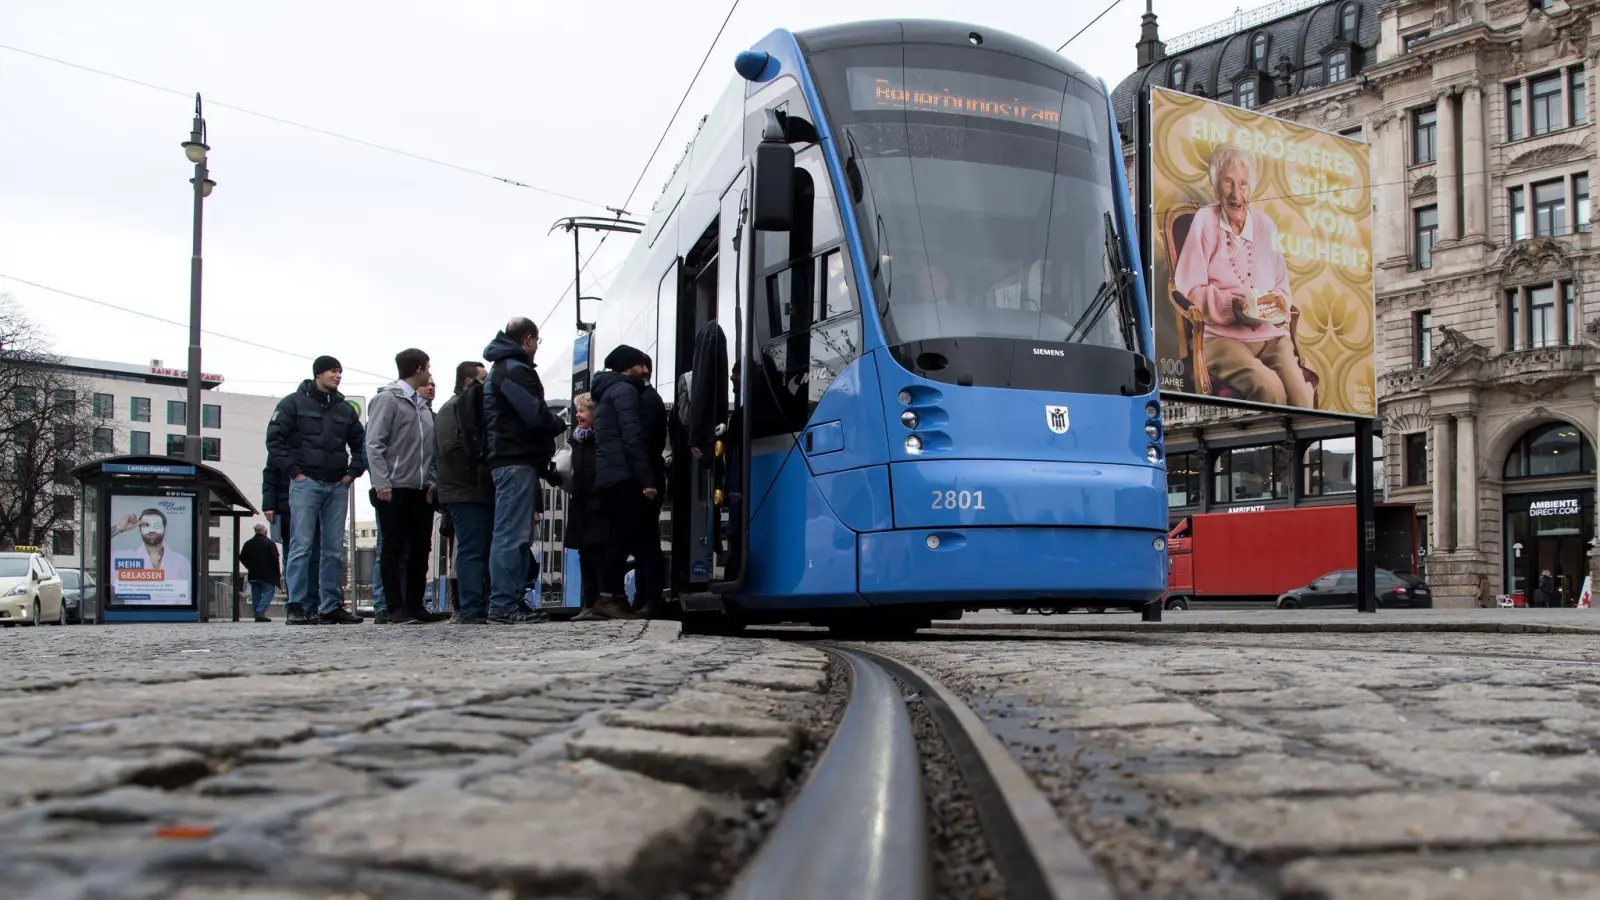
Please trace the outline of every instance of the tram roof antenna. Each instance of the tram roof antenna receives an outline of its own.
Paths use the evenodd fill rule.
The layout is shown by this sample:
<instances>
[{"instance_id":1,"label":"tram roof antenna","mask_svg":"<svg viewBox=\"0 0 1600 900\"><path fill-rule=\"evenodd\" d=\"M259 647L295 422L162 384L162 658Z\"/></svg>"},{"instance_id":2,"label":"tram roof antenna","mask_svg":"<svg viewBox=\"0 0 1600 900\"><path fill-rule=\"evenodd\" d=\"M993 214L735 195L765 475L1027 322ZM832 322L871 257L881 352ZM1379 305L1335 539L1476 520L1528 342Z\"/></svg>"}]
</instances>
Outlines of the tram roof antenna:
<instances>
[{"instance_id":1,"label":"tram roof antenna","mask_svg":"<svg viewBox=\"0 0 1600 900\"><path fill-rule=\"evenodd\" d=\"M584 229L602 232L642 233L645 223L622 217L626 210L607 207L608 211L616 213L616 219L592 216L575 216L559 219L550 228L547 235L560 228L573 234L575 275L574 286L576 329L582 333L591 333L596 324L583 322L582 301L587 299L599 302L601 298L583 296L581 290L581 274L583 266L581 257L580 234ZM603 234L602 242L609 234Z\"/></svg>"}]
</instances>

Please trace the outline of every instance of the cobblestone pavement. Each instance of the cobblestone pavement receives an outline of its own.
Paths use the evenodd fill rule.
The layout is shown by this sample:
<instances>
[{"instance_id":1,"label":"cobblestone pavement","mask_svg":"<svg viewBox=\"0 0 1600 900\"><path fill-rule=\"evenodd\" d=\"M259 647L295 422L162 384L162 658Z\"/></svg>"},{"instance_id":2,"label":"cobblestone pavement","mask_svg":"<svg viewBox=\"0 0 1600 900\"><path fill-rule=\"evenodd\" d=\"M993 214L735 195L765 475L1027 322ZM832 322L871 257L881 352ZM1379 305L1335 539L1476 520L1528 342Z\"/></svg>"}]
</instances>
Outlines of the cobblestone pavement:
<instances>
[{"instance_id":1,"label":"cobblestone pavement","mask_svg":"<svg viewBox=\"0 0 1600 900\"><path fill-rule=\"evenodd\" d=\"M819 650L767 640L680 638L673 623L599 623L519 627L311 628L233 624L8 630L0 639L0 898L381 898L658 897L691 894L758 836L782 792L824 734L838 701L828 661Z\"/></svg>"},{"instance_id":2,"label":"cobblestone pavement","mask_svg":"<svg viewBox=\"0 0 1600 900\"><path fill-rule=\"evenodd\" d=\"M1600 649L1592 636L1548 634L1084 634L1008 640L956 631L945 639L876 646L931 673L962 694L1023 761L1124 897L1277 897L1346 900L1600 897Z\"/></svg>"}]
</instances>

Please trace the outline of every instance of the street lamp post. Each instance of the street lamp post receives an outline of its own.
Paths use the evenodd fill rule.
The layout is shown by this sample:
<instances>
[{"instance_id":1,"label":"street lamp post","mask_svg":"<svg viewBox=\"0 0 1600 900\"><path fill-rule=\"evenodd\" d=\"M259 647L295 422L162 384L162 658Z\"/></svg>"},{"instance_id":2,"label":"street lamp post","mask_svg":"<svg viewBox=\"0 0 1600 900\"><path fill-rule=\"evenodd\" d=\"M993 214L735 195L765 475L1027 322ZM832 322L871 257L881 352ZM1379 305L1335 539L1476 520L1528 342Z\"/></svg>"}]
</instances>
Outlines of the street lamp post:
<instances>
[{"instance_id":1,"label":"street lamp post","mask_svg":"<svg viewBox=\"0 0 1600 900\"><path fill-rule=\"evenodd\" d=\"M216 185L209 177L207 163L206 125L202 116L201 97L197 92L195 99L195 112L190 139L182 144L187 158L196 167L192 181L194 197L191 271L188 363L186 381L186 414L185 459L193 463L201 463L201 333L202 233L203 201Z\"/></svg>"}]
</instances>

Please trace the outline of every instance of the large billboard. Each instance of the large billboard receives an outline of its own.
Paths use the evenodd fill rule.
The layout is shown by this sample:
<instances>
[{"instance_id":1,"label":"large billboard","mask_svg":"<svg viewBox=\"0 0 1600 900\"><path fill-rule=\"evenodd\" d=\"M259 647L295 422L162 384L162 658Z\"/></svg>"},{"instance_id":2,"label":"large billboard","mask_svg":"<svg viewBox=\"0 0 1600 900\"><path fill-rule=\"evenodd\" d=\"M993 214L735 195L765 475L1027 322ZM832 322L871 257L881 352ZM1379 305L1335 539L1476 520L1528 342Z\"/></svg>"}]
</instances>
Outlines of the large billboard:
<instances>
[{"instance_id":1,"label":"large billboard","mask_svg":"<svg viewBox=\"0 0 1600 900\"><path fill-rule=\"evenodd\" d=\"M1148 195L1151 217L1151 285L1160 386L1164 393L1217 402L1368 417L1375 413L1374 308L1370 160L1366 143L1186 94L1151 88Z\"/></svg>"},{"instance_id":2,"label":"large billboard","mask_svg":"<svg viewBox=\"0 0 1600 900\"><path fill-rule=\"evenodd\" d=\"M110 498L110 549L111 581L108 607L193 607L195 602L193 557L195 497L184 492L168 491L157 494L113 494Z\"/></svg>"}]
</instances>

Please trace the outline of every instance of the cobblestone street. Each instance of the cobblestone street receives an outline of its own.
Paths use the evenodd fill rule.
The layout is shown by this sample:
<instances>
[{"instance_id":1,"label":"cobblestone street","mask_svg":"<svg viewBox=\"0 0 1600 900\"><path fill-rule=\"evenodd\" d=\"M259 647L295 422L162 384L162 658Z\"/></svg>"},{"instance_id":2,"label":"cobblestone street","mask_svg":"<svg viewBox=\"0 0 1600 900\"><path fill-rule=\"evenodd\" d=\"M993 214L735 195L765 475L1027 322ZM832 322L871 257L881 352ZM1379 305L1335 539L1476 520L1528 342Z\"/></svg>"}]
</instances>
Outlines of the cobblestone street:
<instances>
[{"instance_id":1,"label":"cobblestone street","mask_svg":"<svg viewBox=\"0 0 1600 900\"><path fill-rule=\"evenodd\" d=\"M7 775L0 786L0 897L355 897L665 896L690 892L760 836L772 800L827 728L829 671L824 653L763 640L678 639L675 623L605 623L587 627L286 629L280 626L203 625L14 630L1 633L0 735Z\"/></svg>"},{"instance_id":2,"label":"cobblestone street","mask_svg":"<svg viewBox=\"0 0 1600 900\"><path fill-rule=\"evenodd\" d=\"M0 895L8 898L313 898L716 897L774 824L783 798L830 735L847 681L807 630L753 630L744 638L682 638L673 622L506 628L300 628L224 624L1 631L0 743L8 773L0 787ZM1592 635L1560 633L949 632L872 647L940 679L983 716L1053 801L1058 812L1123 898L1566 898L1600 895L1600 654Z\"/></svg>"},{"instance_id":3,"label":"cobblestone street","mask_svg":"<svg viewBox=\"0 0 1600 900\"><path fill-rule=\"evenodd\" d=\"M896 645L890 653L938 677L965 697L1053 797L1058 809L1125 897L1283 897L1343 900L1600 897L1600 755L1600 655L1592 636L1439 634L1203 634L1068 634L1044 641L966 639Z\"/></svg>"}]
</instances>

